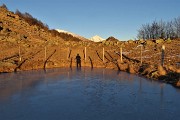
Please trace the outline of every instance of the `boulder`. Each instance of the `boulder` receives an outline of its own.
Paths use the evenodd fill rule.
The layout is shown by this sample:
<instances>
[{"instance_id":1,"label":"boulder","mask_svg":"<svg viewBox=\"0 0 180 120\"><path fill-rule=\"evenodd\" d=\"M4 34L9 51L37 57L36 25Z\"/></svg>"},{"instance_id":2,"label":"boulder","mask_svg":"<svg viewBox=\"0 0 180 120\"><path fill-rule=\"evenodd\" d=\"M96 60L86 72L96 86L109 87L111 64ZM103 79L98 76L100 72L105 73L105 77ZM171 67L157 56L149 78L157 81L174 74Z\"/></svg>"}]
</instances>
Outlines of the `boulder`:
<instances>
[{"instance_id":1,"label":"boulder","mask_svg":"<svg viewBox=\"0 0 180 120\"><path fill-rule=\"evenodd\" d=\"M173 66L171 65L166 68L170 71L175 72L178 70Z\"/></svg>"},{"instance_id":2,"label":"boulder","mask_svg":"<svg viewBox=\"0 0 180 120\"><path fill-rule=\"evenodd\" d=\"M136 73L134 69L134 66L130 64L128 66L128 72L132 74L135 74Z\"/></svg>"},{"instance_id":3,"label":"boulder","mask_svg":"<svg viewBox=\"0 0 180 120\"><path fill-rule=\"evenodd\" d=\"M165 76L167 73L165 69L162 65L158 65L158 72L160 76Z\"/></svg>"},{"instance_id":4,"label":"boulder","mask_svg":"<svg viewBox=\"0 0 180 120\"><path fill-rule=\"evenodd\" d=\"M158 76L158 71L152 71L150 75L150 78L156 78L157 79L159 75Z\"/></svg>"},{"instance_id":5,"label":"boulder","mask_svg":"<svg viewBox=\"0 0 180 120\"><path fill-rule=\"evenodd\" d=\"M133 42L135 41L131 40L126 41L131 44L131 43L135 43Z\"/></svg>"},{"instance_id":6,"label":"boulder","mask_svg":"<svg viewBox=\"0 0 180 120\"><path fill-rule=\"evenodd\" d=\"M165 40L166 43L171 43L173 41L170 39Z\"/></svg>"},{"instance_id":7,"label":"boulder","mask_svg":"<svg viewBox=\"0 0 180 120\"><path fill-rule=\"evenodd\" d=\"M155 69L153 65L144 65L140 67L139 72L143 75L150 76L148 75L152 76L150 74L154 73L152 72L156 70Z\"/></svg>"},{"instance_id":8,"label":"boulder","mask_svg":"<svg viewBox=\"0 0 180 120\"><path fill-rule=\"evenodd\" d=\"M147 40L146 43L146 45L153 45L154 44L153 41L149 40Z\"/></svg>"},{"instance_id":9,"label":"boulder","mask_svg":"<svg viewBox=\"0 0 180 120\"><path fill-rule=\"evenodd\" d=\"M180 80L178 80L177 84L176 82L176 87L180 87Z\"/></svg>"},{"instance_id":10,"label":"boulder","mask_svg":"<svg viewBox=\"0 0 180 120\"><path fill-rule=\"evenodd\" d=\"M121 71L127 71L128 67L128 64L123 63L125 64L122 63L118 65L120 66L119 67Z\"/></svg>"},{"instance_id":11,"label":"boulder","mask_svg":"<svg viewBox=\"0 0 180 120\"><path fill-rule=\"evenodd\" d=\"M159 44L165 41L162 39L158 39L154 41L156 42L155 43Z\"/></svg>"},{"instance_id":12,"label":"boulder","mask_svg":"<svg viewBox=\"0 0 180 120\"><path fill-rule=\"evenodd\" d=\"M65 42L65 45L68 46L71 44L69 42Z\"/></svg>"},{"instance_id":13,"label":"boulder","mask_svg":"<svg viewBox=\"0 0 180 120\"><path fill-rule=\"evenodd\" d=\"M176 73L179 73L180 75L180 69L176 69Z\"/></svg>"}]
</instances>

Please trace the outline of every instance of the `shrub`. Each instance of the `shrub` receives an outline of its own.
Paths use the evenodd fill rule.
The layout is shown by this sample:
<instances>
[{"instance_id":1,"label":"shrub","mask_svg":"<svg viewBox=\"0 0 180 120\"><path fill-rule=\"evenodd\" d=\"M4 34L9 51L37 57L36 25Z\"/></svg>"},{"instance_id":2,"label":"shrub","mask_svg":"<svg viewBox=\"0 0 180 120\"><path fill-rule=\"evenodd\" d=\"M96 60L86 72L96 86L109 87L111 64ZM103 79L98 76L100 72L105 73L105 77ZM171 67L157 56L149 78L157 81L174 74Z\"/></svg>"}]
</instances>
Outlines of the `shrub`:
<instances>
[{"instance_id":1,"label":"shrub","mask_svg":"<svg viewBox=\"0 0 180 120\"><path fill-rule=\"evenodd\" d=\"M16 10L15 14L22 18L30 25L35 25L47 31L49 28L47 27L49 26L43 23L39 20L38 20L28 13L27 12L23 13L22 13L18 10Z\"/></svg>"},{"instance_id":2,"label":"shrub","mask_svg":"<svg viewBox=\"0 0 180 120\"><path fill-rule=\"evenodd\" d=\"M3 5L1 6L0 7L5 9L8 10L7 6L5 4L1 4Z\"/></svg>"}]
</instances>

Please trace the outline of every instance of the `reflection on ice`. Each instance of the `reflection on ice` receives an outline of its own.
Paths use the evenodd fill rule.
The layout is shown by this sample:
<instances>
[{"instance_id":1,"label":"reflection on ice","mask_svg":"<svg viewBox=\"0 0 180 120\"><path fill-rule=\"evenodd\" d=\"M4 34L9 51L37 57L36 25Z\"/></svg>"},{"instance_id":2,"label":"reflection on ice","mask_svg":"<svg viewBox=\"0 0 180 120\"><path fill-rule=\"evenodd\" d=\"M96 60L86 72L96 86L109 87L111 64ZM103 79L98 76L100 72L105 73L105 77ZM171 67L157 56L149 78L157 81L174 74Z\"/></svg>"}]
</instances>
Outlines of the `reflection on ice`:
<instances>
[{"instance_id":1,"label":"reflection on ice","mask_svg":"<svg viewBox=\"0 0 180 120\"><path fill-rule=\"evenodd\" d=\"M20 120L29 119L33 120L34 119L50 119L77 120L97 120L101 119L106 120L117 120L122 119L131 120L140 119L153 120L160 119L167 120L171 119L178 120L179 116L180 104L177 100L180 100L180 91L169 85L145 79L137 76L122 72L118 72L113 70L84 68L78 69L61 68L59 69L48 69L45 73L43 70L19 72L17 73L0 74L0 115L2 119L16 119Z\"/></svg>"}]
</instances>

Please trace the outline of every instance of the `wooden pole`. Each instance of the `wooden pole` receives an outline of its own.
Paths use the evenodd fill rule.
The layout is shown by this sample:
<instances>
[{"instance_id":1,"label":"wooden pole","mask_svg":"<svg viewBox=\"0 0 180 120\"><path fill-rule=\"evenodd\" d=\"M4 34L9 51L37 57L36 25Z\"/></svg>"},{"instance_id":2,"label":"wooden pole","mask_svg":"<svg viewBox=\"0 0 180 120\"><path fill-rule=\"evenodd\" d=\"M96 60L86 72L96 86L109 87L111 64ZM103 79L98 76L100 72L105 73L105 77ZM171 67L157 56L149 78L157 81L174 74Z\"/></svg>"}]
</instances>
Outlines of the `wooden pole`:
<instances>
[{"instance_id":1,"label":"wooden pole","mask_svg":"<svg viewBox=\"0 0 180 120\"><path fill-rule=\"evenodd\" d=\"M164 66L164 60L165 52L164 54L165 50L165 47L166 46L162 45L162 49L161 60L161 65Z\"/></svg>"},{"instance_id":2,"label":"wooden pole","mask_svg":"<svg viewBox=\"0 0 180 120\"><path fill-rule=\"evenodd\" d=\"M21 56L21 47L19 45L19 59L20 63L22 59Z\"/></svg>"},{"instance_id":3,"label":"wooden pole","mask_svg":"<svg viewBox=\"0 0 180 120\"><path fill-rule=\"evenodd\" d=\"M140 50L141 56L140 54L141 59L140 57L141 60L140 61L142 66L142 48L143 46L141 44L141 52Z\"/></svg>"},{"instance_id":4,"label":"wooden pole","mask_svg":"<svg viewBox=\"0 0 180 120\"><path fill-rule=\"evenodd\" d=\"M103 48L103 63L104 61L104 46Z\"/></svg>"},{"instance_id":5,"label":"wooden pole","mask_svg":"<svg viewBox=\"0 0 180 120\"><path fill-rule=\"evenodd\" d=\"M87 57L86 50L86 46L85 49L85 63L86 61L86 55Z\"/></svg>"},{"instance_id":6,"label":"wooden pole","mask_svg":"<svg viewBox=\"0 0 180 120\"><path fill-rule=\"evenodd\" d=\"M122 45L120 48L120 60L122 64Z\"/></svg>"}]
</instances>

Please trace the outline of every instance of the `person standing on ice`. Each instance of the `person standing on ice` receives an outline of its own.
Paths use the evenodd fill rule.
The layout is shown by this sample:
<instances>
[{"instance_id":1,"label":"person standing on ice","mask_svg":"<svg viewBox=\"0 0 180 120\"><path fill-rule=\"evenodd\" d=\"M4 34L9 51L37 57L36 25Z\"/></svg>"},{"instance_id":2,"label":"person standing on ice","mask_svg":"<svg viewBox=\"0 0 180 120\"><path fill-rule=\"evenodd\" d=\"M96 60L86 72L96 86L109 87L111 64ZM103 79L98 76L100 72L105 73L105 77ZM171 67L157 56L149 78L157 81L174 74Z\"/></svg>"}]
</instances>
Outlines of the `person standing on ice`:
<instances>
[{"instance_id":1,"label":"person standing on ice","mask_svg":"<svg viewBox=\"0 0 180 120\"><path fill-rule=\"evenodd\" d=\"M81 58L78 53L76 57L77 68L80 67L81 67Z\"/></svg>"}]
</instances>

